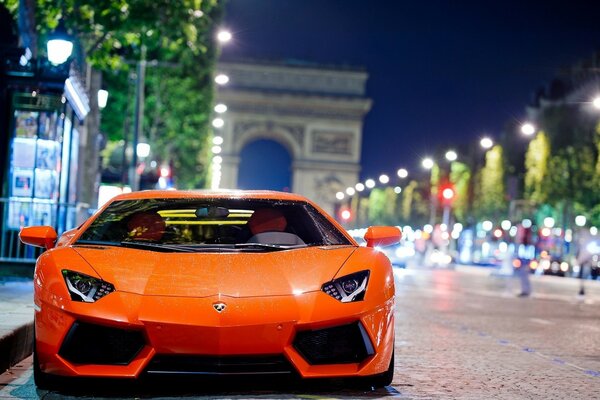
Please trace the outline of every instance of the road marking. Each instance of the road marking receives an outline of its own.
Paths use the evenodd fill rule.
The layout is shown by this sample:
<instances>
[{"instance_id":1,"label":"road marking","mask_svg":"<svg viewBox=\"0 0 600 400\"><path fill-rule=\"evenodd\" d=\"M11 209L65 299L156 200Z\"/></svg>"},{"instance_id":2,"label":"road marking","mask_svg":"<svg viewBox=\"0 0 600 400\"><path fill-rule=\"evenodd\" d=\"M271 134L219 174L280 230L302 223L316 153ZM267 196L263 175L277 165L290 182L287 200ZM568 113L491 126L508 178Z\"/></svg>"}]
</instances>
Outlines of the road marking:
<instances>
[{"instance_id":1,"label":"road marking","mask_svg":"<svg viewBox=\"0 0 600 400\"><path fill-rule=\"evenodd\" d=\"M543 319L535 318L530 318L530 322L531 321L535 323L546 325L553 325L554 323L554 322Z\"/></svg>"}]
</instances>

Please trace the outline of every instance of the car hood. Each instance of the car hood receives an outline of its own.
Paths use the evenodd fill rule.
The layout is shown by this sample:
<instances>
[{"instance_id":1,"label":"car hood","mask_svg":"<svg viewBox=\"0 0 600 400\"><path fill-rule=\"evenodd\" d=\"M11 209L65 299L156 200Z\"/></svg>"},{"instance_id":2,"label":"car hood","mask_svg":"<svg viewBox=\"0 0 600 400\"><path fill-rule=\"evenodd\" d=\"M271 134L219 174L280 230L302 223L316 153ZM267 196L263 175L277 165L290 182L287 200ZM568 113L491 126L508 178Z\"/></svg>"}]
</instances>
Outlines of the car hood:
<instances>
[{"instance_id":1,"label":"car hood","mask_svg":"<svg viewBox=\"0 0 600 400\"><path fill-rule=\"evenodd\" d=\"M205 297L219 295L238 297L271 296L298 294L321 289L322 284L331 280L357 247L350 246L331 246L329 247L312 247L281 251L253 253L248 252L230 253L166 253L115 247L74 247L75 251L105 280L114 284L117 290L145 295L193 297Z\"/></svg>"}]
</instances>

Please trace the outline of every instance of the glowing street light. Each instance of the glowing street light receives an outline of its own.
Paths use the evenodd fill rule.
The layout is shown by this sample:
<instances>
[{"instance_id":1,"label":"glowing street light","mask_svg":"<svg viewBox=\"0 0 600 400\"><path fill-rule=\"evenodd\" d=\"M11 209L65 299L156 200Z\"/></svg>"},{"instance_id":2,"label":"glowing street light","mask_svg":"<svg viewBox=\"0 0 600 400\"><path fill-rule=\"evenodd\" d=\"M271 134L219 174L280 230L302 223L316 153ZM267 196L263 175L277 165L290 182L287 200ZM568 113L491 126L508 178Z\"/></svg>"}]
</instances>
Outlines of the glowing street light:
<instances>
[{"instance_id":1,"label":"glowing street light","mask_svg":"<svg viewBox=\"0 0 600 400\"><path fill-rule=\"evenodd\" d=\"M221 118L214 118L212 122L213 127L218 128L222 128L224 125L224 120Z\"/></svg>"},{"instance_id":2,"label":"glowing street light","mask_svg":"<svg viewBox=\"0 0 600 400\"><path fill-rule=\"evenodd\" d=\"M482 148L486 149L490 149L493 145L494 144L492 139L488 137L484 137L480 140L480 144Z\"/></svg>"},{"instance_id":3,"label":"glowing street light","mask_svg":"<svg viewBox=\"0 0 600 400\"><path fill-rule=\"evenodd\" d=\"M456 161L458 157L457 153L453 150L448 150L445 155L445 158L449 161Z\"/></svg>"},{"instance_id":4,"label":"glowing street light","mask_svg":"<svg viewBox=\"0 0 600 400\"><path fill-rule=\"evenodd\" d=\"M397 172L398 177L403 179L407 177L408 176L408 172L407 169L403 168L399 168Z\"/></svg>"},{"instance_id":5,"label":"glowing street light","mask_svg":"<svg viewBox=\"0 0 600 400\"><path fill-rule=\"evenodd\" d=\"M395 188L394 186L394 191L396 194L400 194L402 192L402 188L400 186L396 186Z\"/></svg>"},{"instance_id":6,"label":"glowing street light","mask_svg":"<svg viewBox=\"0 0 600 400\"><path fill-rule=\"evenodd\" d=\"M215 136L212 141L214 145L219 145L223 144L224 140L223 137L219 136Z\"/></svg>"},{"instance_id":7,"label":"glowing street light","mask_svg":"<svg viewBox=\"0 0 600 400\"><path fill-rule=\"evenodd\" d=\"M136 149L137 156L141 158L144 158L149 156L151 148L149 144L147 143L138 143Z\"/></svg>"},{"instance_id":8,"label":"glowing street light","mask_svg":"<svg viewBox=\"0 0 600 400\"><path fill-rule=\"evenodd\" d=\"M582 227L586 225L587 220L585 216L583 215L577 215L575 218L575 223L578 227Z\"/></svg>"},{"instance_id":9,"label":"glowing street light","mask_svg":"<svg viewBox=\"0 0 600 400\"><path fill-rule=\"evenodd\" d=\"M358 192L362 192L365 188L365 186L361 183L357 183L355 186L356 191Z\"/></svg>"},{"instance_id":10,"label":"glowing street light","mask_svg":"<svg viewBox=\"0 0 600 400\"><path fill-rule=\"evenodd\" d=\"M348 187L346 190L346 194L349 196L353 196L356 192L354 188L352 187Z\"/></svg>"},{"instance_id":11,"label":"glowing street light","mask_svg":"<svg viewBox=\"0 0 600 400\"><path fill-rule=\"evenodd\" d=\"M109 93L107 90L101 89L99 91L98 89L97 96L98 106L100 109L104 109L106 106Z\"/></svg>"},{"instance_id":12,"label":"glowing street light","mask_svg":"<svg viewBox=\"0 0 600 400\"><path fill-rule=\"evenodd\" d=\"M521 126L521 130L522 134L526 136L530 136L534 134L536 130L533 124L532 124L528 122L526 123L525 123Z\"/></svg>"},{"instance_id":13,"label":"glowing street light","mask_svg":"<svg viewBox=\"0 0 600 400\"><path fill-rule=\"evenodd\" d=\"M64 26L62 19L55 30L49 36L47 44L47 54L49 62L55 65L60 65L67 61L71 55L73 50L73 43Z\"/></svg>"},{"instance_id":14,"label":"glowing street light","mask_svg":"<svg viewBox=\"0 0 600 400\"><path fill-rule=\"evenodd\" d=\"M422 160L422 167L428 170L433 168L434 164L434 162L431 158L427 157Z\"/></svg>"},{"instance_id":15,"label":"glowing street light","mask_svg":"<svg viewBox=\"0 0 600 400\"><path fill-rule=\"evenodd\" d=\"M217 34L217 40L221 43L226 43L228 42L232 39L232 35L230 31L226 30L220 30Z\"/></svg>"},{"instance_id":16,"label":"glowing street light","mask_svg":"<svg viewBox=\"0 0 600 400\"><path fill-rule=\"evenodd\" d=\"M343 192L340 191L336 193L336 198L339 200L343 200L345 196Z\"/></svg>"},{"instance_id":17,"label":"glowing street light","mask_svg":"<svg viewBox=\"0 0 600 400\"><path fill-rule=\"evenodd\" d=\"M221 74L216 75L214 79L216 84L221 85L226 85L229 81L229 77L226 75L221 73Z\"/></svg>"},{"instance_id":18,"label":"glowing street light","mask_svg":"<svg viewBox=\"0 0 600 400\"><path fill-rule=\"evenodd\" d=\"M227 106L224 104L220 103L215 105L214 110L217 113L221 114L227 111Z\"/></svg>"},{"instance_id":19,"label":"glowing street light","mask_svg":"<svg viewBox=\"0 0 600 400\"><path fill-rule=\"evenodd\" d=\"M384 174L383 174L379 176L379 179L380 183L385 184L387 184L389 181L389 176L388 176Z\"/></svg>"},{"instance_id":20,"label":"glowing street light","mask_svg":"<svg viewBox=\"0 0 600 400\"><path fill-rule=\"evenodd\" d=\"M600 110L600 96L598 96L593 99L592 104L594 107L595 108Z\"/></svg>"},{"instance_id":21,"label":"glowing street light","mask_svg":"<svg viewBox=\"0 0 600 400\"><path fill-rule=\"evenodd\" d=\"M376 183L373 179L367 179L365 182L365 186L370 189L371 189L375 187Z\"/></svg>"},{"instance_id":22,"label":"glowing street light","mask_svg":"<svg viewBox=\"0 0 600 400\"><path fill-rule=\"evenodd\" d=\"M222 149L220 146L216 145L214 146L213 146L211 150L213 154L217 154L221 153Z\"/></svg>"}]
</instances>

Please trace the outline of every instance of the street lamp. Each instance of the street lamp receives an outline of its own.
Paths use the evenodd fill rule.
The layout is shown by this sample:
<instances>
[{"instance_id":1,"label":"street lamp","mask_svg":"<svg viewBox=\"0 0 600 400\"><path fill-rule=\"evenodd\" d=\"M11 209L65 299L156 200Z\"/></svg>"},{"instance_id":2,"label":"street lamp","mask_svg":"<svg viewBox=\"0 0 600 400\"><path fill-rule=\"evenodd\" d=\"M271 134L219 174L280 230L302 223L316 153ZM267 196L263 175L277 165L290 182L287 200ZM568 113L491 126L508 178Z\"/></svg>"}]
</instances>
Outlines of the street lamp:
<instances>
[{"instance_id":1,"label":"street lamp","mask_svg":"<svg viewBox=\"0 0 600 400\"><path fill-rule=\"evenodd\" d=\"M230 31L226 30L220 30L217 34L217 40L221 43L226 43L228 42L232 39L232 35Z\"/></svg>"},{"instance_id":2,"label":"street lamp","mask_svg":"<svg viewBox=\"0 0 600 400\"><path fill-rule=\"evenodd\" d=\"M346 195L342 192L340 191L336 193L336 199L339 200L343 200L345 196Z\"/></svg>"},{"instance_id":3,"label":"street lamp","mask_svg":"<svg viewBox=\"0 0 600 400\"><path fill-rule=\"evenodd\" d=\"M226 85L229 81L229 77L226 75L221 73L221 74L216 75L214 79L216 84L221 85Z\"/></svg>"},{"instance_id":4,"label":"street lamp","mask_svg":"<svg viewBox=\"0 0 600 400\"><path fill-rule=\"evenodd\" d=\"M448 161L453 162L451 161L456 161L458 156L456 152L453 150L448 150L445 155L445 157Z\"/></svg>"},{"instance_id":5,"label":"street lamp","mask_svg":"<svg viewBox=\"0 0 600 400\"><path fill-rule=\"evenodd\" d=\"M227 110L227 106L224 104L220 103L215 105L214 110L217 113L221 114L226 112Z\"/></svg>"},{"instance_id":6,"label":"street lamp","mask_svg":"<svg viewBox=\"0 0 600 400\"><path fill-rule=\"evenodd\" d=\"M224 141L223 137L219 136L214 136L212 141L214 145L222 145Z\"/></svg>"},{"instance_id":7,"label":"street lamp","mask_svg":"<svg viewBox=\"0 0 600 400\"><path fill-rule=\"evenodd\" d=\"M522 124L521 129L522 134L526 136L530 136L534 134L536 130L534 125L528 122Z\"/></svg>"},{"instance_id":8,"label":"street lamp","mask_svg":"<svg viewBox=\"0 0 600 400\"><path fill-rule=\"evenodd\" d=\"M483 137L480 141L480 144L482 148L486 149L490 149L493 145L494 144L491 138L487 137Z\"/></svg>"},{"instance_id":9,"label":"street lamp","mask_svg":"<svg viewBox=\"0 0 600 400\"><path fill-rule=\"evenodd\" d=\"M349 196L353 196L355 193L355 189L352 187L348 187L346 190L346 194Z\"/></svg>"},{"instance_id":10,"label":"street lamp","mask_svg":"<svg viewBox=\"0 0 600 400\"><path fill-rule=\"evenodd\" d=\"M355 186L356 191L358 192L362 192L365 188L364 184L360 183L357 183Z\"/></svg>"},{"instance_id":11,"label":"street lamp","mask_svg":"<svg viewBox=\"0 0 600 400\"><path fill-rule=\"evenodd\" d=\"M101 89L99 91L98 89L97 96L98 106L100 109L104 109L105 108L107 104L108 94L109 94L107 90Z\"/></svg>"},{"instance_id":12,"label":"street lamp","mask_svg":"<svg viewBox=\"0 0 600 400\"><path fill-rule=\"evenodd\" d=\"M222 128L224 125L224 120L221 118L214 118L212 122L213 127L218 128Z\"/></svg>"},{"instance_id":13,"label":"street lamp","mask_svg":"<svg viewBox=\"0 0 600 400\"><path fill-rule=\"evenodd\" d=\"M73 50L73 45L61 19L55 30L49 35L47 45L47 52L48 60L54 65L60 65L67 61L71 55Z\"/></svg>"},{"instance_id":14,"label":"street lamp","mask_svg":"<svg viewBox=\"0 0 600 400\"><path fill-rule=\"evenodd\" d=\"M427 157L422 160L422 167L428 170L432 169L434 165L434 161L431 158Z\"/></svg>"},{"instance_id":15,"label":"street lamp","mask_svg":"<svg viewBox=\"0 0 600 400\"><path fill-rule=\"evenodd\" d=\"M407 177L408 175L408 171L404 168L399 168L397 172L398 177L403 179Z\"/></svg>"},{"instance_id":16,"label":"street lamp","mask_svg":"<svg viewBox=\"0 0 600 400\"><path fill-rule=\"evenodd\" d=\"M600 110L600 95L596 97L592 100L592 103L593 107Z\"/></svg>"},{"instance_id":17,"label":"street lamp","mask_svg":"<svg viewBox=\"0 0 600 400\"><path fill-rule=\"evenodd\" d=\"M389 181L389 177L387 175L383 174L381 175L380 175L379 179L380 183L385 184L387 184Z\"/></svg>"},{"instance_id":18,"label":"street lamp","mask_svg":"<svg viewBox=\"0 0 600 400\"><path fill-rule=\"evenodd\" d=\"M370 189L374 188L376 184L374 180L372 179L367 179L365 182L365 186L369 189Z\"/></svg>"}]
</instances>

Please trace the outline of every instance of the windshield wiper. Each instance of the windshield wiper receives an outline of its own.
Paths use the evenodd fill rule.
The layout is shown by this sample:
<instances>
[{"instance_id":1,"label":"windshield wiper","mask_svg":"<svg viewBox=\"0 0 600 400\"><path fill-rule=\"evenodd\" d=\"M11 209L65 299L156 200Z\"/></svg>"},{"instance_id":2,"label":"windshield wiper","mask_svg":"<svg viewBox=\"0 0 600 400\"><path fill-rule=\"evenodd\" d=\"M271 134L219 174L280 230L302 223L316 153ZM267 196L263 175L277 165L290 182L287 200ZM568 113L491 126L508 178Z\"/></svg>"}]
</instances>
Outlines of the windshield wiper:
<instances>
[{"instance_id":1,"label":"windshield wiper","mask_svg":"<svg viewBox=\"0 0 600 400\"><path fill-rule=\"evenodd\" d=\"M240 243L232 245L235 248L256 248L274 250L283 250L301 248L307 247L307 244L291 245L282 245L262 243Z\"/></svg>"},{"instance_id":2,"label":"windshield wiper","mask_svg":"<svg viewBox=\"0 0 600 400\"><path fill-rule=\"evenodd\" d=\"M170 252L172 251L177 252L193 252L193 250L183 246L164 244L151 242L139 241L123 241L119 243L125 247L137 248L142 249L148 249L157 251Z\"/></svg>"}]
</instances>

